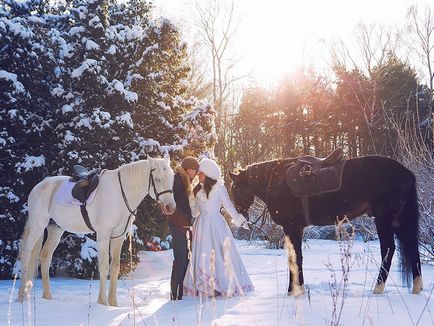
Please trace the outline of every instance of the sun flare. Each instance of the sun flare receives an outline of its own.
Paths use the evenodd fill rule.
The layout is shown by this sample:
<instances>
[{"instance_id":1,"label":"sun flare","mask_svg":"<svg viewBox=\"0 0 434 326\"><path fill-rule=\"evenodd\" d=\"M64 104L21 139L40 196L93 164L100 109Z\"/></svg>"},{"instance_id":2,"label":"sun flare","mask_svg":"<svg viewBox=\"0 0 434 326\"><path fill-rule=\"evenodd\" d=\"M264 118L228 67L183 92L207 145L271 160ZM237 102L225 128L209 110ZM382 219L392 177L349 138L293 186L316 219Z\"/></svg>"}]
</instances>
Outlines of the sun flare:
<instances>
[{"instance_id":1,"label":"sun flare","mask_svg":"<svg viewBox=\"0 0 434 326\"><path fill-rule=\"evenodd\" d=\"M246 60L252 69L252 74L259 84L270 85L286 74L297 68L313 62L318 55L322 43L321 38L334 29L334 22L329 22L326 28L321 29L319 25L324 21L324 12L322 3L286 1L274 1L272 6L265 6L260 10L246 7L242 21L243 30L240 31L240 47L245 46Z\"/></svg>"}]
</instances>

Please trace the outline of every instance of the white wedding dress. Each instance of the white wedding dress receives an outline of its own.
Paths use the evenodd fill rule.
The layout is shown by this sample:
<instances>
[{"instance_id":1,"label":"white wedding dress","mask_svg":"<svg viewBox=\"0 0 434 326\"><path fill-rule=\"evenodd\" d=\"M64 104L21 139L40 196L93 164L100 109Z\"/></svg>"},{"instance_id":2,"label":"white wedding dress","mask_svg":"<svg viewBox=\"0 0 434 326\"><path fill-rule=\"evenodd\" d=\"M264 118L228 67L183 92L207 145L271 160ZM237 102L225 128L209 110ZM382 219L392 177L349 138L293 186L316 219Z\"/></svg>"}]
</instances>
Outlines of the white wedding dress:
<instances>
[{"instance_id":1,"label":"white wedding dress","mask_svg":"<svg viewBox=\"0 0 434 326\"><path fill-rule=\"evenodd\" d=\"M191 296L202 295L207 296L220 295L224 297L231 297L235 295L242 295L254 289L237 249L230 229L220 211L222 203L228 213L234 218L238 216L237 212L230 199L226 189L222 181L218 181L212 188L207 199L204 189L199 190L195 199L195 202L199 211L199 215L195 220L193 226L193 233L191 257L184 280L184 294Z\"/></svg>"}]
</instances>

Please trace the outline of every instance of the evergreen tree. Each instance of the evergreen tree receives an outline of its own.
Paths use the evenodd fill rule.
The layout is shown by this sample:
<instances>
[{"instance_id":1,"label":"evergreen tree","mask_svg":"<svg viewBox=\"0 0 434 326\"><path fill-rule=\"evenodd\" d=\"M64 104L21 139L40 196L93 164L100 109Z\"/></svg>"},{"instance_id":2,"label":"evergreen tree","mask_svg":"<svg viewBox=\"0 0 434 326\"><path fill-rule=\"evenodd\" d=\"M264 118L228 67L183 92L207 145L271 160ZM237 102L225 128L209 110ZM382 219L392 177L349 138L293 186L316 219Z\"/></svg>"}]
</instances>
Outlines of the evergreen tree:
<instances>
[{"instance_id":1,"label":"evergreen tree","mask_svg":"<svg viewBox=\"0 0 434 326\"><path fill-rule=\"evenodd\" d=\"M10 277L17 253L17 241L22 231L27 209L26 202L30 189L46 175L45 162L50 155L51 145L45 142L50 136L55 126L55 118L51 108L57 104L51 100L50 90L57 81L55 73L56 59L49 45L48 29L39 14L45 12L43 1L32 1L20 3L13 1L2 1L0 11L0 149L1 153L0 168L2 175L0 190L0 205L2 209L0 217L0 250L3 254L3 262L0 266L0 278Z\"/></svg>"},{"instance_id":2,"label":"evergreen tree","mask_svg":"<svg viewBox=\"0 0 434 326\"><path fill-rule=\"evenodd\" d=\"M189 68L186 55L186 46L180 39L178 30L168 20L151 18L152 7L147 1L135 0L120 3L103 0L82 0L53 4L46 0L34 1L26 3L3 2L0 17L0 40L5 46L0 49L0 127L1 169L8 172L0 190L0 199L5 210L0 219L2 225L1 246L12 248L5 258L9 263L0 273L1 277L11 277L11 269L16 256L17 244L26 216L26 203L28 194L35 184L50 175L70 174L73 164L112 169L132 161L145 158L145 154L156 155L170 151L175 158L183 152L196 155L212 148L215 139L213 131L213 110L208 104L192 97L188 77ZM96 265L91 236L66 235L55 254L54 268L65 268L77 277L90 277ZM134 232L136 249L146 232L153 233L155 224L162 225L162 214L152 205L142 204L138 214L138 230ZM125 244L122 255L123 261L130 262ZM151 209L151 213L145 216L143 207ZM88 252L79 257L78 252Z\"/></svg>"}]
</instances>

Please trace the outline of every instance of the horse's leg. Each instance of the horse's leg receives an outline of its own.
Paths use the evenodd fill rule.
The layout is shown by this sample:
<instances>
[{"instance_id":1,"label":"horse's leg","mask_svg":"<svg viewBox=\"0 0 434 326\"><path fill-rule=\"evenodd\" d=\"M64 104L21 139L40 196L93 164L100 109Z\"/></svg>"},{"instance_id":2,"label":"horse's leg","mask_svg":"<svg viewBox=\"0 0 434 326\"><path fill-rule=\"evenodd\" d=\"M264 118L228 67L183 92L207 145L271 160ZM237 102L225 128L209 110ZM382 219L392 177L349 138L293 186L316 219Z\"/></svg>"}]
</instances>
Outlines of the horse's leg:
<instances>
[{"instance_id":1,"label":"horse's leg","mask_svg":"<svg viewBox=\"0 0 434 326\"><path fill-rule=\"evenodd\" d=\"M387 220L376 217L375 221L378 235L379 236L381 252L381 259L382 259L379 273L376 285L373 291L374 294L382 294L384 290L385 284L390 270L391 264L392 259L395 251L395 247L393 231L392 224Z\"/></svg>"},{"instance_id":2,"label":"horse's leg","mask_svg":"<svg viewBox=\"0 0 434 326\"><path fill-rule=\"evenodd\" d=\"M106 286L106 282L108 274L109 268L109 236L102 236L99 234L97 234L98 254L98 262L100 278L100 282L98 299L98 303L103 305L107 305Z\"/></svg>"},{"instance_id":3,"label":"horse's leg","mask_svg":"<svg viewBox=\"0 0 434 326\"><path fill-rule=\"evenodd\" d=\"M64 232L64 230L59 227L55 224L49 224L47 227L48 234L47 239L43 247L40 255L41 263L41 271L43 287L43 292L42 297L45 299L52 299L49 276L49 269L54 251L58 245L60 241L61 237Z\"/></svg>"},{"instance_id":4,"label":"horse's leg","mask_svg":"<svg viewBox=\"0 0 434 326\"><path fill-rule=\"evenodd\" d=\"M21 280L18 295L17 301L22 302L24 298L24 291L27 280L24 279L24 274L23 269L24 271L23 259L25 244L27 241L29 230L28 221L25 225L25 226L21 240L19 246L19 257L21 264L20 278Z\"/></svg>"},{"instance_id":5,"label":"horse's leg","mask_svg":"<svg viewBox=\"0 0 434 326\"><path fill-rule=\"evenodd\" d=\"M288 237L287 250L288 248L289 271L290 270L289 280L288 295L299 295L304 294L304 281L302 267L302 237L303 229L297 226L287 224L284 228L285 235Z\"/></svg>"},{"instance_id":6,"label":"horse's leg","mask_svg":"<svg viewBox=\"0 0 434 326\"><path fill-rule=\"evenodd\" d=\"M23 236L23 241L21 249L20 257L21 263L21 279L20 288L18 294L18 301L22 302L29 293L32 286L32 282L35 266L36 259L40 251L40 246L42 242L43 236L43 232L45 227L40 224L34 225L28 225L26 224L25 228L27 228Z\"/></svg>"},{"instance_id":7,"label":"horse's leg","mask_svg":"<svg viewBox=\"0 0 434 326\"><path fill-rule=\"evenodd\" d=\"M29 262L28 273L28 280L33 280L35 272L37 273L37 271L39 264L39 256L41 251L43 239L43 234L36 242L34 247L31 253L31 257Z\"/></svg>"},{"instance_id":8,"label":"horse's leg","mask_svg":"<svg viewBox=\"0 0 434 326\"><path fill-rule=\"evenodd\" d=\"M114 306L118 306L116 293L117 287L117 282L120 269L120 258L121 250L123 242L123 238L121 237L119 238L110 240L110 254L111 258L110 279L110 285L109 290L108 301L109 305Z\"/></svg>"}]
</instances>

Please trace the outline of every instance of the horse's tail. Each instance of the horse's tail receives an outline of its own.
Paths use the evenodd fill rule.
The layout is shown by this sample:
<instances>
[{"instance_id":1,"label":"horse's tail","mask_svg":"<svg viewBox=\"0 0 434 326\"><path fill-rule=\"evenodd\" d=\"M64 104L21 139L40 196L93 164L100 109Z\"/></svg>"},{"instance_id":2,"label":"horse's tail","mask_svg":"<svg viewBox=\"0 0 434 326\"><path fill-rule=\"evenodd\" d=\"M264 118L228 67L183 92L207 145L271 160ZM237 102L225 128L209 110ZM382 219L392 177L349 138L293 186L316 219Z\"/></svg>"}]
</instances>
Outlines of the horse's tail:
<instances>
[{"instance_id":1,"label":"horse's tail","mask_svg":"<svg viewBox=\"0 0 434 326\"><path fill-rule=\"evenodd\" d=\"M419 225L419 215L418 198L415 175L411 174L411 189L404 206L399 217L399 225L396 231L399 247L399 251L402 281L406 286L410 286L410 276L413 272L412 263L419 262L419 272L420 270L420 263L418 243Z\"/></svg>"},{"instance_id":2,"label":"horse's tail","mask_svg":"<svg viewBox=\"0 0 434 326\"><path fill-rule=\"evenodd\" d=\"M29 232L30 229L28 219L25 224L24 230L20 240L19 246L19 250L18 259L21 259L23 248L25 248L25 244L27 240Z\"/></svg>"},{"instance_id":3,"label":"horse's tail","mask_svg":"<svg viewBox=\"0 0 434 326\"><path fill-rule=\"evenodd\" d=\"M23 233L20 239L18 247L18 253L17 262L20 261L20 262L22 261L22 257L23 251L25 247L26 243L29 233L30 229L28 220L27 220L24 227ZM22 266L18 265L16 266L19 266L19 274L21 274L22 268Z\"/></svg>"}]
</instances>

